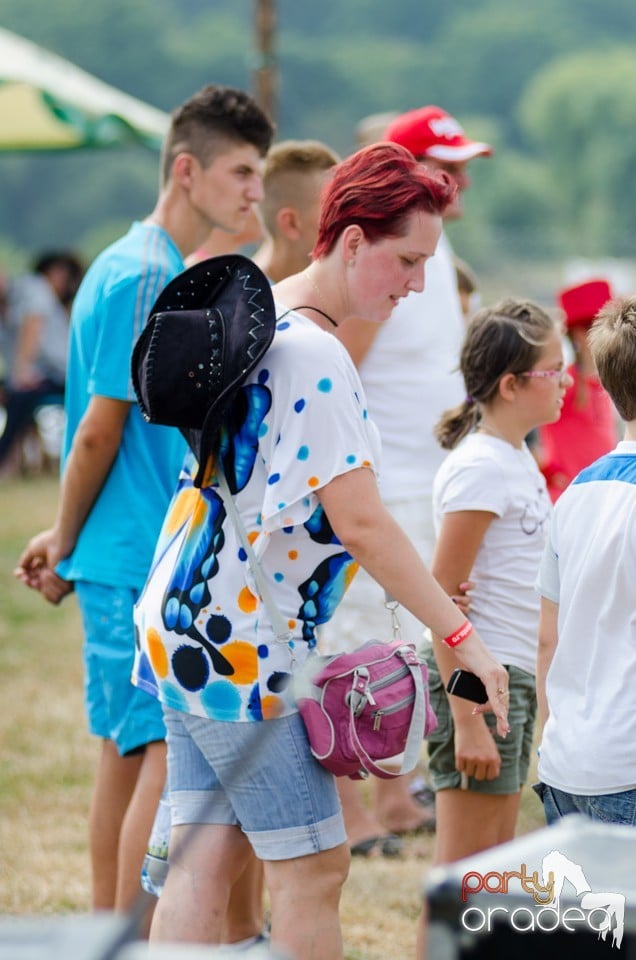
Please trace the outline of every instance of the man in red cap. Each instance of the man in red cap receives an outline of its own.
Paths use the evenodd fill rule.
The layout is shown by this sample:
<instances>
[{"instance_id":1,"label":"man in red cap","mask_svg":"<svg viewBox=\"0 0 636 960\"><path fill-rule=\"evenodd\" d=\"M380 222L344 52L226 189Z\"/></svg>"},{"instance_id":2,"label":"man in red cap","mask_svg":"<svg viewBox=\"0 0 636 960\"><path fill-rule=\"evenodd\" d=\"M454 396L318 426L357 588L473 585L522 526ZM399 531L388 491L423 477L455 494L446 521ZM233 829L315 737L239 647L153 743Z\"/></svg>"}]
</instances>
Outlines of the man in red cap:
<instances>
[{"instance_id":1,"label":"man in red cap","mask_svg":"<svg viewBox=\"0 0 636 960\"><path fill-rule=\"evenodd\" d=\"M479 156L490 156L493 151L491 145L469 139L456 119L437 106L426 106L400 115L389 124L384 134L384 139L398 143L410 150L417 159L431 167L444 170L450 174L458 185L456 200L445 210L444 220L460 219L463 214L462 194L471 184L468 172L468 162Z\"/></svg>"},{"instance_id":2,"label":"man in red cap","mask_svg":"<svg viewBox=\"0 0 636 960\"><path fill-rule=\"evenodd\" d=\"M425 562L430 564L435 539L432 505L433 478L445 455L433 435L433 429L442 412L464 400L464 382L457 368L465 330L451 246L442 233L435 256L426 263L426 288L401 300L388 321L380 325L362 319L346 321L337 331L359 368L371 416L381 433L383 454L380 484L385 504L408 532ZM398 849L393 834L434 829L434 814L429 800L426 809L412 797L407 777L374 782L374 811L368 811L355 782L341 779L339 786L352 853L393 855ZM394 117L380 138L403 145L427 166L446 170L458 185L457 198L444 211L444 219L458 219L463 215L462 194L470 185L467 167L472 158L492 154L490 145L469 139L457 121L438 106L426 106ZM323 630L323 650L330 653L357 645L361 636L390 636L392 626L382 590L363 571L355 579L337 613ZM404 610L398 611L402 640L423 644L423 625Z\"/></svg>"},{"instance_id":3,"label":"man in red cap","mask_svg":"<svg viewBox=\"0 0 636 960\"><path fill-rule=\"evenodd\" d=\"M563 315L565 330L574 352L574 363L567 369L574 383L566 390L560 420L539 428L539 458L551 498L554 503L567 486L581 470L614 448L618 440L618 419L611 400L601 384L597 374L588 341L588 332L598 312L613 297L610 286L606 279L591 279L558 291L556 299Z\"/></svg>"}]
</instances>

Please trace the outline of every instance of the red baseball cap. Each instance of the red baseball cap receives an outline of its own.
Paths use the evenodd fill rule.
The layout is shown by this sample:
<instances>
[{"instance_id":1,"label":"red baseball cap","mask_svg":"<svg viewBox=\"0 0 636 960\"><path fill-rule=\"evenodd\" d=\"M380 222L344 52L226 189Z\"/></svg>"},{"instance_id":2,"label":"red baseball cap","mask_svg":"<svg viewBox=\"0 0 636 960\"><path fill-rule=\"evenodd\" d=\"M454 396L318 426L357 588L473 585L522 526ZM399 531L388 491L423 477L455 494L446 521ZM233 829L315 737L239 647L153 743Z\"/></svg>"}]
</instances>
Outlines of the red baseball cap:
<instances>
[{"instance_id":1,"label":"red baseball cap","mask_svg":"<svg viewBox=\"0 0 636 960\"><path fill-rule=\"evenodd\" d=\"M402 145L417 157L429 157L443 161L460 162L466 161L478 156L490 156L494 149L487 143L473 141L467 138L460 124L447 112L436 106L429 105L400 115L387 126L383 139Z\"/></svg>"},{"instance_id":2,"label":"red baseball cap","mask_svg":"<svg viewBox=\"0 0 636 960\"><path fill-rule=\"evenodd\" d=\"M592 324L597 314L613 295L609 283L603 279L593 279L560 290L556 296L557 302L565 314L565 324L567 329L577 326L588 327Z\"/></svg>"}]
</instances>

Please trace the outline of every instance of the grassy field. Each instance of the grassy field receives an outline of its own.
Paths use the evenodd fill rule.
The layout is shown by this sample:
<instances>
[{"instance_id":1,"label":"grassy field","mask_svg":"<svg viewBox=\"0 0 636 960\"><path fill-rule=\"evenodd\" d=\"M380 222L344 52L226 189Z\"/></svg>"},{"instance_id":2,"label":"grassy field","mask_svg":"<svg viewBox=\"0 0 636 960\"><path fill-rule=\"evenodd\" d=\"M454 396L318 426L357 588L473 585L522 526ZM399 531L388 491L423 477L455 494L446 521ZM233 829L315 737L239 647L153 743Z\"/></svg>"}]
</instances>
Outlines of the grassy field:
<instances>
[{"instance_id":1,"label":"grassy field","mask_svg":"<svg viewBox=\"0 0 636 960\"><path fill-rule=\"evenodd\" d=\"M52 522L57 496L57 483L52 476L37 476L3 483L0 488L0 704L0 914L12 915L86 912L89 905L89 876L86 843L86 821L97 743L86 734L82 700L81 628L76 603L72 596L56 609L14 579L12 571L27 538ZM354 859L341 906L348 960L384 960L390 955L398 960L414 957L415 923L421 900L422 883L430 861L432 838L415 837L407 841L404 859ZM529 789L524 797L519 829L522 833L544 824L538 801Z\"/></svg>"}]
</instances>

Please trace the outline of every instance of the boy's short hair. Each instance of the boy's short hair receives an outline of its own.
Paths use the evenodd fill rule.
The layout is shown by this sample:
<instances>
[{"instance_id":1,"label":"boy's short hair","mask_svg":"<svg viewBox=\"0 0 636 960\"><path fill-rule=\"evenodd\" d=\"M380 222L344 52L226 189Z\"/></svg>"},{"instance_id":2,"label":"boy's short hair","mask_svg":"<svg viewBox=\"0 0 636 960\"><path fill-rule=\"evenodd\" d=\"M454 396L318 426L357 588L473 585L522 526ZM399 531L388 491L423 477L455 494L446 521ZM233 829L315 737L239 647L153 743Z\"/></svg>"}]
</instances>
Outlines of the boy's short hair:
<instances>
[{"instance_id":1,"label":"boy's short hair","mask_svg":"<svg viewBox=\"0 0 636 960\"><path fill-rule=\"evenodd\" d=\"M161 158L161 184L165 185L169 178L173 161L178 154L184 152L192 153L205 169L219 153L227 149L229 145L246 143L255 147L262 157L267 153L275 132L273 123L252 97L244 91L235 88L213 85L208 85L196 93L172 112L170 126L163 143Z\"/></svg>"},{"instance_id":2,"label":"boy's short hair","mask_svg":"<svg viewBox=\"0 0 636 960\"><path fill-rule=\"evenodd\" d=\"M614 298L600 310L588 334L591 351L602 384L610 396L621 418L628 422L636 419L636 296Z\"/></svg>"},{"instance_id":3,"label":"boy's short hair","mask_svg":"<svg viewBox=\"0 0 636 960\"><path fill-rule=\"evenodd\" d=\"M290 206L300 209L307 203L306 187L315 187L309 178L333 168L341 159L330 147L319 141L313 140L286 140L273 145L266 156L263 172L264 197L259 206L265 229L271 234L275 233L277 214L282 207Z\"/></svg>"}]
</instances>

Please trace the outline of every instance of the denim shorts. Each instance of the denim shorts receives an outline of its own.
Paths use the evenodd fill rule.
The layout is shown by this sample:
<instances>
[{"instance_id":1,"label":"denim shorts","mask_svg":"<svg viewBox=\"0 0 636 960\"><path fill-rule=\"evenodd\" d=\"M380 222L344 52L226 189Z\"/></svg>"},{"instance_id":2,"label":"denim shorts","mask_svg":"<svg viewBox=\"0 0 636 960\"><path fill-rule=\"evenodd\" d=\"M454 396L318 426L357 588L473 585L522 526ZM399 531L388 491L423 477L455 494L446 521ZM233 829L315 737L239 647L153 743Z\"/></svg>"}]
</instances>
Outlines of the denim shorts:
<instances>
[{"instance_id":1,"label":"denim shorts","mask_svg":"<svg viewBox=\"0 0 636 960\"><path fill-rule=\"evenodd\" d=\"M575 795L539 782L532 787L543 802L545 817L548 825L555 823L562 817L572 813L584 814L594 820L606 823L621 824L632 826L636 825L636 789L630 789L616 793L601 795Z\"/></svg>"},{"instance_id":2,"label":"denim shorts","mask_svg":"<svg viewBox=\"0 0 636 960\"><path fill-rule=\"evenodd\" d=\"M492 780L479 780L469 776L466 787L471 791L490 794L513 794L519 791L527 779L533 745L536 711L536 694L535 677L516 666L506 666L509 676L510 699L508 716L510 731L504 739L496 733L496 716L491 712L483 717L493 733L501 758L501 767L499 776ZM431 703L438 720L438 728L427 739L431 783L435 790L461 788L462 778L455 765L454 727L447 695L436 666L433 652L429 649L425 656L429 671Z\"/></svg>"},{"instance_id":3,"label":"denim shorts","mask_svg":"<svg viewBox=\"0 0 636 960\"><path fill-rule=\"evenodd\" d=\"M259 858L266 861L290 859L333 848L345 842L346 836L340 803L334 777L311 756L305 727L299 714L256 723L216 721L164 707L168 747L168 777L173 825L204 823L240 826Z\"/></svg>"},{"instance_id":4,"label":"denim shorts","mask_svg":"<svg viewBox=\"0 0 636 960\"><path fill-rule=\"evenodd\" d=\"M114 587L76 580L75 588L82 617L85 639L83 652L85 673L84 684L85 702L90 734L114 741L120 755L125 755L152 742L166 739L161 704L155 698L133 686L131 680L135 649L133 607L139 592L130 588Z\"/></svg>"}]
</instances>

